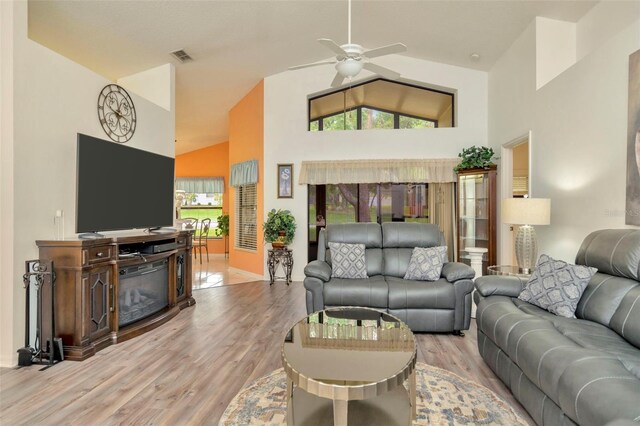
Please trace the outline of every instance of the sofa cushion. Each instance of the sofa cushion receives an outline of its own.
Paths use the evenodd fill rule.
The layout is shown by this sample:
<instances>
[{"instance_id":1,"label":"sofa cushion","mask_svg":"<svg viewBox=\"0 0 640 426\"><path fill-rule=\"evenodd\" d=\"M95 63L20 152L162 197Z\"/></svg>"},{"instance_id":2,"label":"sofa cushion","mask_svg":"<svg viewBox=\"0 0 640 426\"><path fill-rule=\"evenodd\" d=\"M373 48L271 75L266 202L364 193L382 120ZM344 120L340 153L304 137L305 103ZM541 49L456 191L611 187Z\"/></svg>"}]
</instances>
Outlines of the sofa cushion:
<instances>
[{"instance_id":1,"label":"sofa cushion","mask_svg":"<svg viewBox=\"0 0 640 426\"><path fill-rule=\"evenodd\" d=\"M620 361L616 359L603 357L586 357L568 365L563 371L557 386L558 390L559 405L565 413L577 423L584 426L601 425L618 418L633 419L640 417L640 380L629 372Z\"/></svg>"},{"instance_id":2,"label":"sofa cushion","mask_svg":"<svg viewBox=\"0 0 640 426\"><path fill-rule=\"evenodd\" d=\"M597 269L579 265L571 265L565 262L556 260L543 254L537 262L536 269L520 294L519 299L533 304L556 314L569 318L575 317L575 311L578 303L589 281L595 273Z\"/></svg>"},{"instance_id":3,"label":"sofa cushion","mask_svg":"<svg viewBox=\"0 0 640 426\"><path fill-rule=\"evenodd\" d=\"M439 228L435 225L431 224L417 223L400 223L386 222L382 224L384 267L383 275L403 278L406 273L413 251L414 247L434 247L444 244Z\"/></svg>"},{"instance_id":4,"label":"sofa cushion","mask_svg":"<svg viewBox=\"0 0 640 426\"><path fill-rule=\"evenodd\" d=\"M365 248L382 248L382 237L380 224L374 223L348 223L346 224L342 224L328 225L326 228L326 242L355 243L360 243L365 245Z\"/></svg>"},{"instance_id":5,"label":"sofa cushion","mask_svg":"<svg viewBox=\"0 0 640 426\"><path fill-rule=\"evenodd\" d=\"M361 306L383 308L387 308L388 296L388 288L387 283L382 276L378 275L363 279L347 279L333 278L328 282L324 284L323 291L323 295L325 306Z\"/></svg>"},{"instance_id":6,"label":"sofa cushion","mask_svg":"<svg viewBox=\"0 0 640 426\"><path fill-rule=\"evenodd\" d=\"M365 244L365 254L367 275L371 276L383 274L382 241L381 228L379 224L375 223L349 223L347 224L340 224L328 225L326 229L321 230L318 241L319 245L318 250L318 260L324 260L331 265L331 256L328 243L332 242L356 244Z\"/></svg>"},{"instance_id":7,"label":"sofa cushion","mask_svg":"<svg viewBox=\"0 0 640 426\"><path fill-rule=\"evenodd\" d=\"M413 248L384 248L382 250L384 259L383 270L383 274L386 276L390 276L399 278L403 278L406 273L413 252Z\"/></svg>"},{"instance_id":8,"label":"sofa cushion","mask_svg":"<svg viewBox=\"0 0 640 426\"><path fill-rule=\"evenodd\" d=\"M442 270L447 254L447 246L438 246L436 247L414 247L412 254L404 279L409 280L435 281L440 278Z\"/></svg>"},{"instance_id":9,"label":"sofa cushion","mask_svg":"<svg viewBox=\"0 0 640 426\"><path fill-rule=\"evenodd\" d=\"M389 290L388 305L389 309L419 308L424 309L455 309L455 289L453 285L444 279L439 279L433 282L429 282L403 279L394 277L385 277Z\"/></svg>"},{"instance_id":10,"label":"sofa cushion","mask_svg":"<svg viewBox=\"0 0 640 426\"><path fill-rule=\"evenodd\" d=\"M442 235L437 225L420 223L402 223L386 222L382 224L383 248L399 248L432 247L439 246L444 244Z\"/></svg>"},{"instance_id":11,"label":"sofa cushion","mask_svg":"<svg viewBox=\"0 0 640 426\"><path fill-rule=\"evenodd\" d=\"M331 251L332 268L331 277L336 278L361 279L367 278L365 255L365 248L364 244L353 244L329 242L329 246Z\"/></svg>"},{"instance_id":12,"label":"sofa cushion","mask_svg":"<svg viewBox=\"0 0 640 426\"><path fill-rule=\"evenodd\" d=\"M588 235L583 242L576 256L576 264L580 264L597 268L601 273L628 278L636 281L640 281L640 230L634 229L610 229L606 230L598 230Z\"/></svg>"},{"instance_id":13,"label":"sofa cushion","mask_svg":"<svg viewBox=\"0 0 640 426\"><path fill-rule=\"evenodd\" d=\"M639 285L637 281L632 280L600 273L596 273L589 283L576 309L576 317L597 322L605 326L609 326L612 318L620 306L623 299L628 292Z\"/></svg>"},{"instance_id":14,"label":"sofa cushion","mask_svg":"<svg viewBox=\"0 0 640 426\"><path fill-rule=\"evenodd\" d=\"M612 318L609 326L621 336L640 349L640 285L628 291L622 299L618 308Z\"/></svg>"},{"instance_id":15,"label":"sofa cushion","mask_svg":"<svg viewBox=\"0 0 640 426\"><path fill-rule=\"evenodd\" d=\"M576 324L564 324L555 326L557 330L582 348L603 352L619 360L624 366L629 371L640 380L640 350L632 345L619 335L613 331L599 324L588 321L581 321Z\"/></svg>"}]
</instances>

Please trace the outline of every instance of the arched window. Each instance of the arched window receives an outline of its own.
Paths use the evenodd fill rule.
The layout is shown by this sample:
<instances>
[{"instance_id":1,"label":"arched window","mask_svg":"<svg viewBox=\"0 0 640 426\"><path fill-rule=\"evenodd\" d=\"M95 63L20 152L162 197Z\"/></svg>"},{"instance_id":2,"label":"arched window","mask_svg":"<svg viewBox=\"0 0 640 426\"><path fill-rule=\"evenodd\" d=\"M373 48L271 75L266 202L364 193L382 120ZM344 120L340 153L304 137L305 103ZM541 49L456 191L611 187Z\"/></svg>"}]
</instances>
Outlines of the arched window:
<instances>
[{"instance_id":1,"label":"arched window","mask_svg":"<svg viewBox=\"0 0 640 426\"><path fill-rule=\"evenodd\" d=\"M454 127L454 94L406 83L387 80L379 78L328 93L311 97L309 101L309 131L347 130L390 129L436 128L443 127Z\"/></svg>"}]
</instances>

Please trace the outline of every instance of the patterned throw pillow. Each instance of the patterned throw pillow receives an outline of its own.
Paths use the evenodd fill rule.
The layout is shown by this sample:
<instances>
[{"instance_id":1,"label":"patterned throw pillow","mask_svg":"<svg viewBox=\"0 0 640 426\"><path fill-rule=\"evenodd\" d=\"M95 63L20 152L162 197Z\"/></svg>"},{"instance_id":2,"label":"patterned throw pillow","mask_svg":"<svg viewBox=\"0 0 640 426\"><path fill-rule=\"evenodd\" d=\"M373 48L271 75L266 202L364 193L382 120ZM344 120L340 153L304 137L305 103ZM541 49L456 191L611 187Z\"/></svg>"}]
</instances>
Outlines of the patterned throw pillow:
<instances>
[{"instance_id":1,"label":"patterned throw pillow","mask_svg":"<svg viewBox=\"0 0 640 426\"><path fill-rule=\"evenodd\" d=\"M575 318L575 312L578 303L591 278L597 272L596 268L578 265L572 265L565 262L556 260L544 254L539 257L536 268L518 298L560 316L571 318Z\"/></svg>"},{"instance_id":2,"label":"patterned throw pillow","mask_svg":"<svg viewBox=\"0 0 640 426\"><path fill-rule=\"evenodd\" d=\"M435 281L440 278L442 269L447 256L447 246L439 246L426 248L418 247L413 248L412 256L406 273L403 279L412 280Z\"/></svg>"},{"instance_id":3,"label":"patterned throw pillow","mask_svg":"<svg viewBox=\"0 0 640 426\"><path fill-rule=\"evenodd\" d=\"M332 271L332 277L338 278L361 279L368 278L366 270L365 251L365 244L357 244L337 243L329 242L329 246L331 255Z\"/></svg>"}]
</instances>

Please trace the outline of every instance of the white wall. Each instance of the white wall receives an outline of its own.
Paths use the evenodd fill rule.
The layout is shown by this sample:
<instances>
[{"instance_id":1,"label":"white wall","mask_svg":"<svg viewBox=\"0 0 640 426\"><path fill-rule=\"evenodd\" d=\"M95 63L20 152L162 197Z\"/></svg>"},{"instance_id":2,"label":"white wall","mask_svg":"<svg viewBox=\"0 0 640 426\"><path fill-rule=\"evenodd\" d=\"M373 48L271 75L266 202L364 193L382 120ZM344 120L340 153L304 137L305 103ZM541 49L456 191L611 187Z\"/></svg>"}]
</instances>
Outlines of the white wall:
<instances>
[{"instance_id":1,"label":"white wall","mask_svg":"<svg viewBox=\"0 0 640 426\"><path fill-rule=\"evenodd\" d=\"M598 16L589 14L584 18L616 31L611 34L599 34L607 39L539 90L535 90L536 49L535 22L530 26L489 72L489 133L492 146L499 151L502 145L532 130L531 153L531 174L532 196L552 198L551 225L537 227L541 251L557 258L573 261L580 244L587 234L597 229L624 227L627 126L628 68L628 56L640 47L640 15L627 27L615 27L608 22L609 16L605 9L597 9Z\"/></svg>"},{"instance_id":2,"label":"white wall","mask_svg":"<svg viewBox=\"0 0 640 426\"><path fill-rule=\"evenodd\" d=\"M487 73L458 67L395 55L375 60L380 64L401 72L403 78L457 90L455 117L456 128L425 129L316 132L307 132L308 114L307 96L327 89L335 72L331 66L310 68L293 72L289 71L265 78L264 127L264 165L265 212L273 208L290 209L295 216L298 226L295 239L291 247L294 251L294 265L293 278L300 281L303 277L303 269L307 262L307 187L297 185L301 162L305 160L387 159L433 158L455 158L464 147L487 144ZM276 174L277 163L294 163L295 186L293 199L277 199L276 194L277 185Z\"/></svg>"},{"instance_id":3,"label":"white wall","mask_svg":"<svg viewBox=\"0 0 640 426\"><path fill-rule=\"evenodd\" d=\"M19 291L19 283L15 282L13 272L14 258L13 247L14 239L13 218L13 172L14 168L13 161L13 44L14 37L13 16L14 2L0 2L0 366L7 366L13 364L14 338L16 326L14 319L12 306L15 292Z\"/></svg>"},{"instance_id":4,"label":"white wall","mask_svg":"<svg viewBox=\"0 0 640 426\"><path fill-rule=\"evenodd\" d=\"M14 322L12 337L3 335L0 360L3 366L15 364L15 350L22 345L24 305L21 277L25 261L39 256L34 240L55 238L53 217L57 209L64 209L66 236L72 236L75 229L76 145L77 132L107 139L98 121L96 108L98 95L102 88L111 81L28 39L27 34L27 2L16 2L14 6L13 24L15 28L13 44L14 54L13 115L14 139L2 142L13 145L13 226L15 239L12 250L14 257L11 279L1 281L0 286L13 288L13 298L0 300L2 311L12 315ZM175 114L132 93L138 116L137 132L126 145L174 157L174 138Z\"/></svg>"},{"instance_id":5,"label":"white wall","mask_svg":"<svg viewBox=\"0 0 640 426\"><path fill-rule=\"evenodd\" d=\"M618 33L620 30L629 26L640 17L640 1L601 1L592 8L577 24L577 61L585 56L609 40L609 38Z\"/></svg>"},{"instance_id":6,"label":"white wall","mask_svg":"<svg viewBox=\"0 0 640 426\"><path fill-rule=\"evenodd\" d=\"M119 78L116 82L126 89L160 106L166 110L171 111L175 110L175 65L168 63L163 65L128 76Z\"/></svg>"},{"instance_id":7,"label":"white wall","mask_svg":"<svg viewBox=\"0 0 640 426\"><path fill-rule=\"evenodd\" d=\"M535 35L535 24L533 21L506 52L498 60L488 75L489 87L489 115L488 130L490 142L498 154L502 144L523 136L530 129L533 112L533 102L536 88Z\"/></svg>"},{"instance_id":8,"label":"white wall","mask_svg":"<svg viewBox=\"0 0 640 426\"><path fill-rule=\"evenodd\" d=\"M536 88L539 89L575 63L576 61L576 23L568 22L540 17L536 17Z\"/></svg>"}]
</instances>

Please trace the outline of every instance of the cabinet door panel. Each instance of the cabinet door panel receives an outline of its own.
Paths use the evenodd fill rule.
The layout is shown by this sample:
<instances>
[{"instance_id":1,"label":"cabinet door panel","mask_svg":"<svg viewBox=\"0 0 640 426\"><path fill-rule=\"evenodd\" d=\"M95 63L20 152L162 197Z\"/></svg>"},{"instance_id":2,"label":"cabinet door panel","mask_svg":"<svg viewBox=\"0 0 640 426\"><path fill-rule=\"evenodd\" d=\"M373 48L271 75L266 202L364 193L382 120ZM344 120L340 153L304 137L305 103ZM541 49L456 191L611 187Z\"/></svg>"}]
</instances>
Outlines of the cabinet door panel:
<instances>
[{"instance_id":1,"label":"cabinet door panel","mask_svg":"<svg viewBox=\"0 0 640 426\"><path fill-rule=\"evenodd\" d=\"M84 311L83 320L84 322L83 331L91 340L102 336L110 331L111 317L112 276L111 267L105 267L92 269L82 277L84 302L83 300Z\"/></svg>"},{"instance_id":2,"label":"cabinet door panel","mask_svg":"<svg viewBox=\"0 0 640 426\"><path fill-rule=\"evenodd\" d=\"M176 300L179 301L186 297L186 276L187 270L186 259L188 255L187 251L178 251L176 258Z\"/></svg>"}]
</instances>

